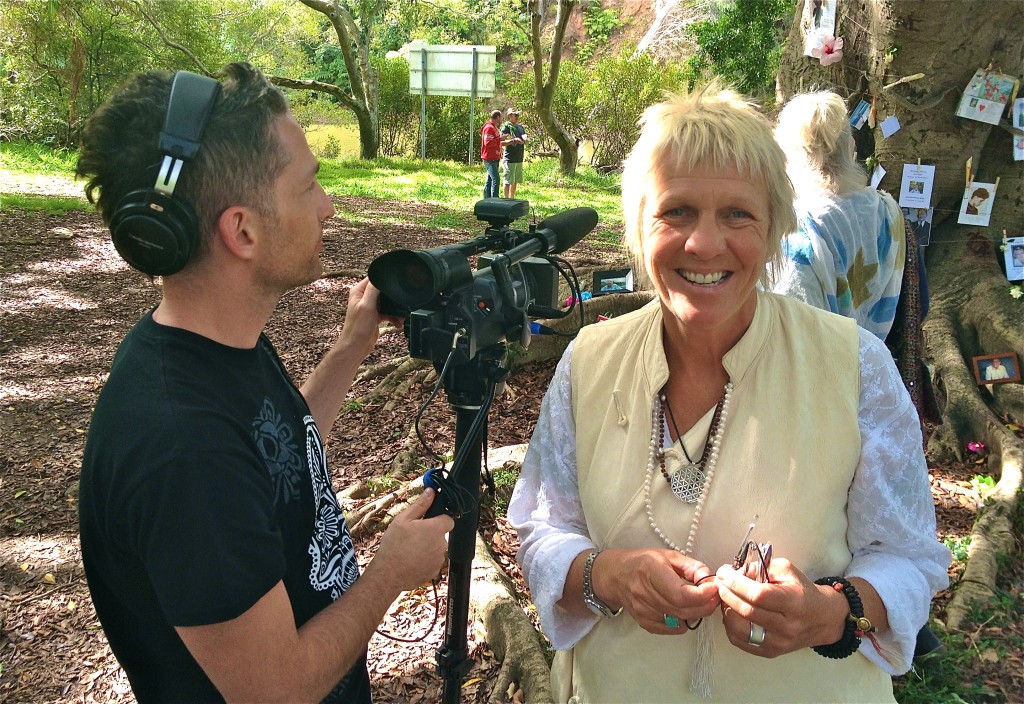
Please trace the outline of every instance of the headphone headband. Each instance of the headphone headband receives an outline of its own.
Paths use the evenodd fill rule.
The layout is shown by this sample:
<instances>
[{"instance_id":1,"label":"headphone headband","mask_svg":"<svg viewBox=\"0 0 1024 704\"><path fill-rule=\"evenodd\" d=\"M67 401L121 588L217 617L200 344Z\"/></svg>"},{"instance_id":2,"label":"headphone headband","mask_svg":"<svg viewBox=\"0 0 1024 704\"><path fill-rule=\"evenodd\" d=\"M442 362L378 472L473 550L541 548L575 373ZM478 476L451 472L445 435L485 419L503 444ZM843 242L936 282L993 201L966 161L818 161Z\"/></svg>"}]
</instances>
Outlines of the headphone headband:
<instances>
[{"instance_id":1,"label":"headphone headband","mask_svg":"<svg viewBox=\"0 0 1024 704\"><path fill-rule=\"evenodd\" d=\"M177 180L184 162L193 159L200 148L201 138L214 104L222 88L221 83L213 79L186 71L179 71L174 76L163 130L159 137L159 148L164 155L154 189L168 196L173 195Z\"/></svg>"}]
</instances>

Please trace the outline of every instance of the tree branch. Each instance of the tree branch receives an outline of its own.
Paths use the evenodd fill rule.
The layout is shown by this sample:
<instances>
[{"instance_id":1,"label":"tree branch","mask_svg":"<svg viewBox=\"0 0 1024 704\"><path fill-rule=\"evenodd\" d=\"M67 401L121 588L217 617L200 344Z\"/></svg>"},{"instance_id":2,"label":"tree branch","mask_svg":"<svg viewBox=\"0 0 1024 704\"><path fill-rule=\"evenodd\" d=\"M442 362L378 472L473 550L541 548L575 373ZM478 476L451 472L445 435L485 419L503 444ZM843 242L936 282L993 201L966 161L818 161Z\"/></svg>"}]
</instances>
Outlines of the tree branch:
<instances>
[{"instance_id":1,"label":"tree branch","mask_svg":"<svg viewBox=\"0 0 1024 704\"><path fill-rule=\"evenodd\" d=\"M353 55L352 47L356 42L359 35L357 27L348 10L338 4L333 0L299 0L305 5L325 15L330 21L338 39L352 91L349 101L346 105L355 112L368 111L371 107L367 104L366 97L367 93L359 63Z\"/></svg>"},{"instance_id":2,"label":"tree branch","mask_svg":"<svg viewBox=\"0 0 1024 704\"><path fill-rule=\"evenodd\" d=\"M333 84L314 80L304 80L278 76L268 76L268 80L276 85L295 89L316 91L329 94L339 99L348 108L355 110L357 106L356 100L339 87Z\"/></svg>"},{"instance_id":3,"label":"tree branch","mask_svg":"<svg viewBox=\"0 0 1024 704\"><path fill-rule=\"evenodd\" d=\"M189 57L202 73L208 76L214 75L199 58L187 47L169 37L153 16L147 10L143 1L138 1L136 6L141 15L146 19L157 32L164 43L169 47L177 50Z\"/></svg>"}]
</instances>

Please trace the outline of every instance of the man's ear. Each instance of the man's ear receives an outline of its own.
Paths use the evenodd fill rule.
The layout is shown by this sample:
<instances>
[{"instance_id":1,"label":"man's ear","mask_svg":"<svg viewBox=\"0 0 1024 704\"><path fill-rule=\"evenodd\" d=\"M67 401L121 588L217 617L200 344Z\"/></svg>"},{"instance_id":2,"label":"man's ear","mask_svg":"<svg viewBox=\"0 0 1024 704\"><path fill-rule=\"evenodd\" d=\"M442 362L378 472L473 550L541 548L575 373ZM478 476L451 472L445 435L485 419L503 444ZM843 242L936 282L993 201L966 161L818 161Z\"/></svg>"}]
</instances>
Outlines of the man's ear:
<instances>
[{"instance_id":1,"label":"man's ear","mask_svg":"<svg viewBox=\"0 0 1024 704\"><path fill-rule=\"evenodd\" d=\"M221 245L230 253L240 259L248 260L254 257L259 221L255 213L250 209L243 206L232 206L223 211L218 219L217 238Z\"/></svg>"}]
</instances>

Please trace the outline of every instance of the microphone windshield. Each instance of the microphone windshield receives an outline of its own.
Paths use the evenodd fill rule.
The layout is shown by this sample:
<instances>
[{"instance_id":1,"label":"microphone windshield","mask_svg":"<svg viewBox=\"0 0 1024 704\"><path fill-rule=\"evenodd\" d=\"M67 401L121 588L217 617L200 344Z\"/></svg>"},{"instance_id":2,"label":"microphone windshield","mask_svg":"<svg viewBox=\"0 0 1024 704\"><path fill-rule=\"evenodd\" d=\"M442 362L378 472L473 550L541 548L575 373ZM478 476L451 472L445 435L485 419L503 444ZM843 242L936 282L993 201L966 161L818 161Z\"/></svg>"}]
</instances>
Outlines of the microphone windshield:
<instances>
[{"instance_id":1,"label":"microphone windshield","mask_svg":"<svg viewBox=\"0 0 1024 704\"><path fill-rule=\"evenodd\" d=\"M537 227L538 232L547 231L555 236L549 253L556 254L563 252L578 242L596 227L598 220L598 214L593 208L581 207L565 211L552 216L540 222Z\"/></svg>"}]
</instances>

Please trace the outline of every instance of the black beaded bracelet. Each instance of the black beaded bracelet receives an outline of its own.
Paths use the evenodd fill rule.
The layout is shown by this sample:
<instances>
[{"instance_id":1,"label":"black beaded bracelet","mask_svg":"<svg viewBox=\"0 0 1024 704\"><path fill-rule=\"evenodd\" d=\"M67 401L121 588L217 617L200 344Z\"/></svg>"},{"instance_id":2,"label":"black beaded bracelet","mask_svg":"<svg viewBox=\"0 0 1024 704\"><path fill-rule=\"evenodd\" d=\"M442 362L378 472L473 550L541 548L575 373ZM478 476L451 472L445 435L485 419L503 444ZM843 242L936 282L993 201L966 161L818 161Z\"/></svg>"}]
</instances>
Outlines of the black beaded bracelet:
<instances>
[{"instance_id":1,"label":"black beaded bracelet","mask_svg":"<svg viewBox=\"0 0 1024 704\"><path fill-rule=\"evenodd\" d=\"M821 656L833 659L842 659L853 655L859 648L862 636L869 634L875 630L870 621L864 616L863 605L858 592L852 584L843 577L833 576L815 580L815 584L828 586L843 593L847 600L850 608L850 614L845 619L843 636L834 643L813 647L813 650Z\"/></svg>"}]
</instances>

